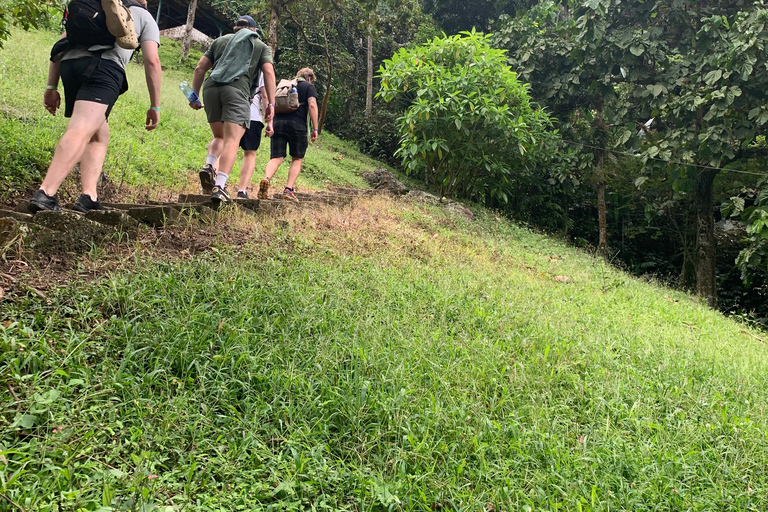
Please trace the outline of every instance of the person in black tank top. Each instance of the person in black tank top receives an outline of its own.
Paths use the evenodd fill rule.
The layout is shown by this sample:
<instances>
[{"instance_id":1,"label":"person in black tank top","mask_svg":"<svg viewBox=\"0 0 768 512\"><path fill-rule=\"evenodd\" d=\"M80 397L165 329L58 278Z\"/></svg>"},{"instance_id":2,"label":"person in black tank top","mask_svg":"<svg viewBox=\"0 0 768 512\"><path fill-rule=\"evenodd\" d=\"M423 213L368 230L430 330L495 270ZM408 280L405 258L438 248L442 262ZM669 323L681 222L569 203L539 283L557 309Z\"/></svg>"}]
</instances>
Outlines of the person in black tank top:
<instances>
[{"instance_id":1,"label":"person in black tank top","mask_svg":"<svg viewBox=\"0 0 768 512\"><path fill-rule=\"evenodd\" d=\"M287 155L288 147L292 159L289 170L287 183L281 196L284 199L298 202L293 190L296 181L301 171L303 159L308 145L308 134L307 118L309 117L312 128L310 139L314 143L319 135L318 128L318 117L317 94L314 84L315 78L314 72L309 68L303 68L295 75L298 81L297 88L300 106L295 112L276 114L274 118L274 133L271 138L271 158L265 169L265 178L260 182L258 195L259 199L267 199L271 179Z\"/></svg>"}]
</instances>

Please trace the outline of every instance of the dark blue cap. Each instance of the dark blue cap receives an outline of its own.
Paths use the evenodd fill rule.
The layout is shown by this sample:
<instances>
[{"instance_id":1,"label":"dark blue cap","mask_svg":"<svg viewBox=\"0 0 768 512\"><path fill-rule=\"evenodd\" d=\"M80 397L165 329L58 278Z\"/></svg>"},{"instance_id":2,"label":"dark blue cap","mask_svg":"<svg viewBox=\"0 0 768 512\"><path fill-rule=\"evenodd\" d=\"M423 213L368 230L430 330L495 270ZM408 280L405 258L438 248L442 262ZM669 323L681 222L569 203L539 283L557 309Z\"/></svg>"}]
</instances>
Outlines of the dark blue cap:
<instances>
[{"instance_id":1,"label":"dark blue cap","mask_svg":"<svg viewBox=\"0 0 768 512\"><path fill-rule=\"evenodd\" d=\"M239 17L236 23L236 26L245 26L253 28L257 28L257 24L253 18L248 15L244 15Z\"/></svg>"}]
</instances>

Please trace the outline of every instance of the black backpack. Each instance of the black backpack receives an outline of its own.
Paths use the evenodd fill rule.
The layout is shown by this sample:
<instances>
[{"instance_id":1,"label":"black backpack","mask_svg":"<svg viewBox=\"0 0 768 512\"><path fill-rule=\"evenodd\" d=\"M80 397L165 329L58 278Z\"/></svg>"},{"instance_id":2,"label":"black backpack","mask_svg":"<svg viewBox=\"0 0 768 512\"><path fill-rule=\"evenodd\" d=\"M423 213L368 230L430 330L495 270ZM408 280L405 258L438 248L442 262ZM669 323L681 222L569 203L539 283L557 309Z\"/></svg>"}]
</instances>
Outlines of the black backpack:
<instances>
[{"instance_id":1,"label":"black backpack","mask_svg":"<svg viewBox=\"0 0 768 512\"><path fill-rule=\"evenodd\" d=\"M97 45L112 46L115 42L115 37L108 31L105 13L99 0L72 0L66 8L63 21L65 25L68 41L75 46L83 46L87 47Z\"/></svg>"},{"instance_id":2,"label":"black backpack","mask_svg":"<svg viewBox=\"0 0 768 512\"><path fill-rule=\"evenodd\" d=\"M105 12L101 0L71 0L65 9L62 22L66 30L66 37L59 40L53 47L51 51L50 60L56 62L61 59L64 53L70 49L77 47L106 46L113 46L117 40L108 29ZM145 8L142 4L134 0L122 0L123 5L127 7L137 6Z\"/></svg>"}]
</instances>

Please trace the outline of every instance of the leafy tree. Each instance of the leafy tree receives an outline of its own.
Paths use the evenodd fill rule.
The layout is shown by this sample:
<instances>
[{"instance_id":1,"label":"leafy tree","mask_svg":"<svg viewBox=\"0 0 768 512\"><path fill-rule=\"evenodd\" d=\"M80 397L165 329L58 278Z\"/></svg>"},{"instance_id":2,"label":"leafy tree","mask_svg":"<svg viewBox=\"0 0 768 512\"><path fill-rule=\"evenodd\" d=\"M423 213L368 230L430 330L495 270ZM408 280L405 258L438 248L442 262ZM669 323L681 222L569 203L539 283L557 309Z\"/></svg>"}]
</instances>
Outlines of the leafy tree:
<instances>
[{"instance_id":1,"label":"leafy tree","mask_svg":"<svg viewBox=\"0 0 768 512\"><path fill-rule=\"evenodd\" d=\"M501 29L500 43L516 49L512 56L523 77L530 77L537 98L551 106L559 119L570 119L580 108L585 116L595 116L597 128L604 120L603 143L595 146L642 150L648 169L660 166L677 192L686 194L695 213L693 261L697 292L716 306L714 215L713 183L719 168L738 160L768 120L765 104L768 81L768 69L758 64L766 61L768 44L766 9L762 2L685 0L640 2L622 0L590 0L584 4L569 1L543 2L525 18L512 22ZM646 127L642 123L656 117L655 130L642 140ZM678 161L684 165L670 165L653 160Z\"/></svg>"},{"instance_id":2,"label":"leafy tree","mask_svg":"<svg viewBox=\"0 0 768 512\"><path fill-rule=\"evenodd\" d=\"M17 26L27 30L31 28L39 28L45 24L50 18L50 8L59 5L58 0L0 0L0 50L5 40L10 36L10 26Z\"/></svg>"},{"instance_id":3,"label":"leafy tree","mask_svg":"<svg viewBox=\"0 0 768 512\"><path fill-rule=\"evenodd\" d=\"M402 100L408 108L399 121L401 141L398 153L402 158L408 171L420 173L426 180L439 186L443 193L465 197L482 196L486 193L506 203L513 188L516 172L534 159L548 136L549 119L545 113L531 105L527 86L519 81L506 63L505 52L489 47L489 37L473 31L450 37L436 38L426 44L410 49L401 49L380 69L381 87L380 96L387 101Z\"/></svg>"}]
</instances>

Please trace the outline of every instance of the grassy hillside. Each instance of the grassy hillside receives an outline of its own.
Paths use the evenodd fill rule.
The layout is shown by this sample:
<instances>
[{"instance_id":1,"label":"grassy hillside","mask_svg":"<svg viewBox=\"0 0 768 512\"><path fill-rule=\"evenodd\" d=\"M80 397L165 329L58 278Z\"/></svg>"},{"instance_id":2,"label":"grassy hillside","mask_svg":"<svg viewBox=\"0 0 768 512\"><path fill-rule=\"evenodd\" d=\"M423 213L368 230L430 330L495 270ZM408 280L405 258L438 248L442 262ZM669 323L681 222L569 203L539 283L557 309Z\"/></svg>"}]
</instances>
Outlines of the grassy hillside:
<instances>
[{"instance_id":1,"label":"grassy hillside","mask_svg":"<svg viewBox=\"0 0 768 512\"><path fill-rule=\"evenodd\" d=\"M22 281L0 301L0 511L26 511L451 510L492 511L768 511L768 351L764 335L713 312L689 296L623 274L587 254L477 209L472 222L440 208L399 199L373 198L345 206L292 211L280 219L232 217L240 247L227 246L225 235L194 255L141 241L70 256L69 284L55 285L61 277L44 268L40 279L50 280L43 294ZM205 126L164 137L144 134L137 125L115 147L129 148L131 136L144 136L132 155L180 154L175 175L157 163L157 174L130 175L131 182L183 186L197 159L178 142L205 141ZM20 64L0 52L0 127L42 137L59 129L61 120L30 113L8 116L12 109L31 113L40 96L10 86L6 69ZM330 137L313 183L359 180L356 169L376 165L345 147L342 159ZM166 87L164 115L176 108L178 125L196 115L185 110L171 74ZM145 96L137 84L122 109L142 121ZM17 52L48 35L15 33L7 51ZM19 161L6 148L9 140L28 148L26 137L3 138L2 160Z\"/></svg>"},{"instance_id":2,"label":"grassy hillside","mask_svg":"<svg viewBox=\"0 0 768 512\"><path fill-rule=\"evenodd\" d=\"M111 141L104 169L113 182L147 190L147 194L155 200L168 189L194 191L197 186L197 172L204 162L210 133L204 112L191 110L177 85L183 80L191 81L192 71L179 69L178 56L173 50L179 45L164 38L161 54L164 64L161 105L161 123L158 129L148 133L143 127L149 100L142 67L136 58L127 67L129 91L120 97L110 117ZM0 162L0 200L18 194L39 183L50 161L54 148L66 125L63 110L54 117L48 114L42 105L50 48L59 35L49 32L27 32L16 31L0 53L0 139L4 158ZM381 165L355 152L353 146L343 142L328 133L324 133L308 152L299 188L325 188L329 182L361 186L360 172ZM254 180L260 179L269 156L269 140L264 140L258 154ZM287 177L287 163L278 172L276 184ZM239 159L232 179L239 178Z\"/></svg>"}]
</instances>

